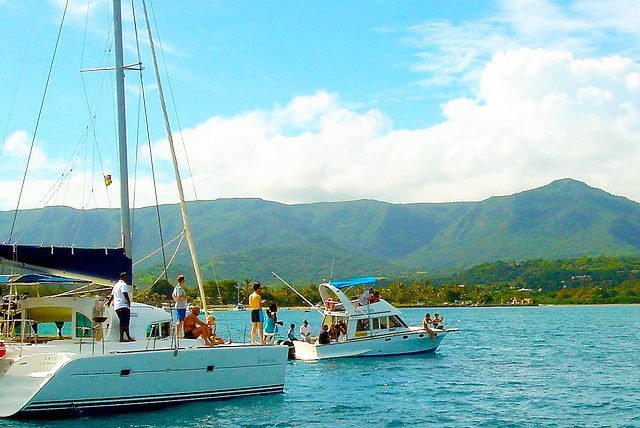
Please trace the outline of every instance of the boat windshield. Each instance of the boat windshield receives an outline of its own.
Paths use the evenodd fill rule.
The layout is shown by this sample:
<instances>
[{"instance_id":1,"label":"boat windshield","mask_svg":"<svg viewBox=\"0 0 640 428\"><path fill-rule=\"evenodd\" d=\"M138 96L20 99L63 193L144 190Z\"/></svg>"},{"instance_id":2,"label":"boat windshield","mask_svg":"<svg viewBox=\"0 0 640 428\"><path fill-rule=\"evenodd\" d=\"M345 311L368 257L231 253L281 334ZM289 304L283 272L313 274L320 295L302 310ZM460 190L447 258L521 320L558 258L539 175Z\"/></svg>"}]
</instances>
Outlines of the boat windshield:
<instances>
[{"instance_id":1,"label":"boat windshield","mask_svg":"<svg viewBox=\"0 0 640 428\"><path fill-rule=\"evenodd\" d=\"M408 327L406 323L400 318L398 316L394 315L394 316L389 317L389 327L392 328L400 328L402 327L406 328Z\"/></svg>"}]
</instances>

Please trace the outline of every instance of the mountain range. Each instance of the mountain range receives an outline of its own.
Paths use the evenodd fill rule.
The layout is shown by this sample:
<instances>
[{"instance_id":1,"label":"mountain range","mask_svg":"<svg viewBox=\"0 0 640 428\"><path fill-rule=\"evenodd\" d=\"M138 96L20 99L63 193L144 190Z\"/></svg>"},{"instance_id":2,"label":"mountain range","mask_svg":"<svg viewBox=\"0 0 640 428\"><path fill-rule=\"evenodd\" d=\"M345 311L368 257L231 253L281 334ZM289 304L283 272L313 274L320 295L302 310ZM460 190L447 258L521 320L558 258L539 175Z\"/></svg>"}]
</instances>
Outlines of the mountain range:
<instances>
[{"instance_id":1,"label":"mountain range","mask_svg":"<svg viewBox=\"0 0 640 428\"><path fill-rule=\"evenodd\" d=\"M206 279L253 278L267 281L273 271L294 282L316 282L324 278L366 275L396 276L459 270L484 262L566 258L584 256L636 256L640 254L640 204L571 179L561 179L542 187L506 196L496 196L477 202L395 204L371 200L290 205L258 199L227 199L188 202L188 209L201 266ZM12 242L48 245L117 246L119 242L119 213L117 209L78 210L67 207L55 206L18 212ZM182 228L178 205L140 208L133 213L134 235L134 260L139 260L160 247L158 215L161 219L165 244L179 234ZM136 265L136 274L141 275L160 271L161 259L158 253ZM188 271L188 253L185 243L177 253L172 271ZM0 212L0 232L7 235L13 222L14 212ZM175 246L175 242L165 248L165 259L171 259Z\"/></svg>"}]
</instances>

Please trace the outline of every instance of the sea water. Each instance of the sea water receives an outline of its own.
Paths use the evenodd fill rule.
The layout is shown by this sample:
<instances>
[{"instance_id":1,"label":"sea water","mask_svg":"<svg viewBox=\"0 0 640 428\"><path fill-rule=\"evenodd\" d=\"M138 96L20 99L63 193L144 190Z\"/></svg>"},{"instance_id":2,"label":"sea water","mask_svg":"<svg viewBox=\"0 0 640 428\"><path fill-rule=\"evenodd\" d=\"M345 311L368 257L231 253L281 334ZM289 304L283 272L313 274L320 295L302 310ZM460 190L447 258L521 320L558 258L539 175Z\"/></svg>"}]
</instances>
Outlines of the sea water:
<instances>
[{"instance_id":1,"label":"sea water","mask_svg":"<svg viewBox=\"0 0 640 428\"><path fill-rule=\"evenodd\" d=\"M359 358L312 362L295 361L288 364L285 393L220 401L192 403L148 412L126 413L53 421L0 420L0 427L47 426L68 427L212 427L216 426L299 427L320 427L485 426L489 427L554 426L640 426L640 305L622 305L618 306L548 306L540 307L403 309L403 316L408 323L419 324L425 312L444 314L446 326L460 328L459 332L449 334L435 354L391 357ZM249 312L217 312L219 334L226 337L230 334L239 342L248 332ZM279 310L279 318L286 323L279 336L284 336L289 323L299 324L306 318L316 331L322 318L316 311Z\"/></svg>"}]
</instances>

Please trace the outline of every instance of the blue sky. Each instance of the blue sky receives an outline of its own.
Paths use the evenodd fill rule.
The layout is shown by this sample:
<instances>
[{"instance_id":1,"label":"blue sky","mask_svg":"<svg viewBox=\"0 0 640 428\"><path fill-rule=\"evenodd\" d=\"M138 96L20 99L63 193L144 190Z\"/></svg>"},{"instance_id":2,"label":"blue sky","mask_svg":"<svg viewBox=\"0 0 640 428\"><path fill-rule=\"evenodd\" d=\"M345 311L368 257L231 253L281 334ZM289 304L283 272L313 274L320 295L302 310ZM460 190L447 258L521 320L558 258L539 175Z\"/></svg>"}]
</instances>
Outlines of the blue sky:
<instances>
[{"instance_id":1,"label":"blue sky","mask_svg":"<svg viewBox=\"0 0 640 428\"><path fill-rule=\"evenodd\" d=\"M277 2L217 1L151 2L164 56L178 120L174 125L182 159L192 167L184 172L189 198L256 197L288 203L370 198L392 202L431 202L473 200L522 191L568 176L640 202L640 118L639 9L635 1L448 1ZM79 73L80 68L110 67L109 1L70 1L40 125L34 140L35 122L65 1L0 1L0 51L3 55L0 77L0 121L3 143L0 155L0 184L8 195L17 195L31 141L35 141L21 208L58 204L88 208L117 205L116 186L101 187L102 174L111 173L118 182L113 133L113 90L109 73ZM151 137L161 202L176 202L161 124L154 119ZM131 158L139 154L137 205L153 203L144 142L136 149L134 132L129 133ZM136 74L127 74L130 122L136 123ZM146 92L151 100L155 91L149 58L144 56ZM127 62L134 62L133 37L126 37ZM0 209L15 209L16 198L4 197Z\"/></svg>"}]
</instances>

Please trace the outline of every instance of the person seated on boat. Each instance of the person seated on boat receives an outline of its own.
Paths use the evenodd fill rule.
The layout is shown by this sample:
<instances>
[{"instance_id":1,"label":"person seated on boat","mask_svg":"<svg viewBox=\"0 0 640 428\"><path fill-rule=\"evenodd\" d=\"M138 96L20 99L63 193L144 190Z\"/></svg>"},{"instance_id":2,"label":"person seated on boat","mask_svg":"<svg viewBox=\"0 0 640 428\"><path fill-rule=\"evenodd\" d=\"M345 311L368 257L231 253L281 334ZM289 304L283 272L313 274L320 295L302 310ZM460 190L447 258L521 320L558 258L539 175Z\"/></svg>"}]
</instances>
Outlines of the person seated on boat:
<instances>
[{"instance_id":1,"label":"person seated on boat","mask_svg":"<svg viewBox=\"0 0 640 428\"><path fill-rule=\"evenodd\" d=\"M442 325L443 321L443 317L441 316L437 313L435 313L433 318L432 323L434 329L444 329L444 325Z\"/></svg>"},{"instance_id":2,"label":"person seated on boat","mask_svg":"<svg viewBox=\"0 0 640 428\"><path fill-rule=\"evenodd\" d=\"M323 325L318 337L318 344L329 344L331 343L331 339L329 331L329 326L325 325Z\"/></svg>"},{"instance_id":3,"label":"person seated on boat","mask_svg":"<svg viewBox=\"0 0 640 428\"><path fill-rule=\"evenodd\" d=\"M435 335L433 331L430 327L431 327L433 322L430 316L430 313L426 313L426 314L423 320L423 326L424 330L428 333L432 342L436 341L435 340Z\"/></svg>"},{"instance_id":4,"label":"person seated on boat","mask_svg":"<svg viewBox=\"0 0 640 428\"><path fill-rule=\"evenodd\" d=\"M374 291L373 296L372 294L368 301L370 304L375 303L380 301L380 295L379 291Z\"/></svg>"},{"instance_id":5,"label":"person seated on boat","mask_svg":"<svg viewBox=\"0 0 640 428\"><path fill-rule=\"evenodd\" d=\"M216 317L210 314L207 318L207 325L210 332L210 339L212 344L224 344L224 339L216 335Z\"/></svg>"},{"instance_id":6,"label":"person seated on boat","mask_svg":"<svg viewBox=\"0 0 640 428\"><path fill-rule=\"evenodd\" d=\"M193 339L202 338L205 344L205 345L209 346L213 345L210 339L211 333L206 323L199 319L198 316L200 312L200 308L196 306L192 308L191 312L185 317L184 324L184 338L189 339Z\"/></svg>"},{"instance_id":7,"label":"person seated on boat","mask_svg":"<svg viewBox=\"0 0 640 428\"><path fill-rule=\"evenodd\" d=\"M295 335L295 324L291 323L293 324L290 324L290 327L287 333L287 340L290 341L294 341L298 340Z\"/></svg>"},{"instance_id":8,"label":"person seated on boat","mask_svg":"<svg viewBox=\"0 0 640 428\"><path fill-rule=\"evenodd\" d=\"M270 342L274 339L275 335L277 332L277 325L283 326L283 322L277 320L277 307L276 303L272 303L269 307L266 312L267 317L265 321L264 334L265 338Z\"/></svg>"},{"instance_id":9,"label":"person seated on boat","mask_svg":"<svg viewBox=\"0 0 640 428\"><path fill-rule=\"evenodd\" d=\"M330 297L328 297L325 302L325 306L326 310L331 311L333 311L335 308L335 304L336 302Z\"/></svg>"},{"instance_id":10,"label":"person seated on boat","mask_svg":"<svg viewBox=\"0 0 640 428\"><path fill-rule=\"evenodd\" d=\"M301 340L306 342L309 343L311 342L311 329L307 320L304 320L303 324L301 325L299 330L301 338Z\"/></svg>"},{"instance_id":11,"label":"person seated on boat","mask_svg":"<svg viewBox=\"0 0 640 428\"><path fill-rule=\"evenodd\" d=\"M370 288L364 292L359 296L356 307L357 306L366 306L369 302L369 300L372 296L374 292L374 288Z\"/></svg>"}]
</instances>

